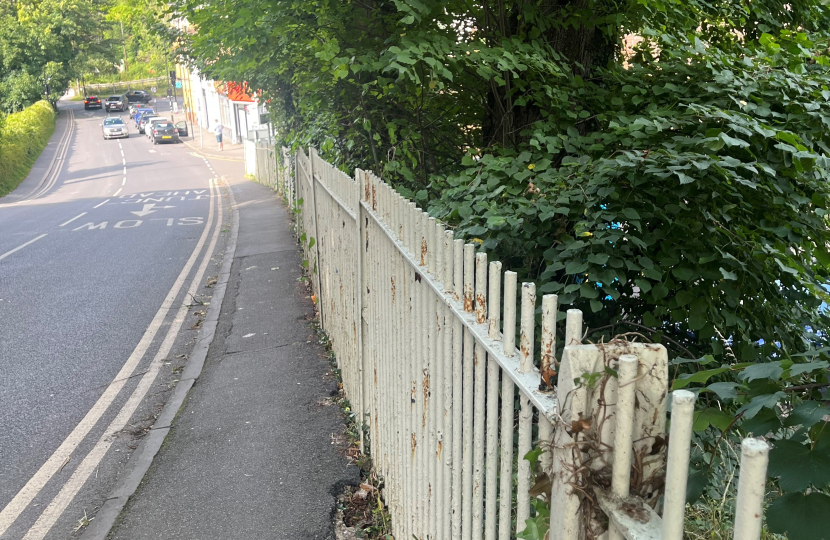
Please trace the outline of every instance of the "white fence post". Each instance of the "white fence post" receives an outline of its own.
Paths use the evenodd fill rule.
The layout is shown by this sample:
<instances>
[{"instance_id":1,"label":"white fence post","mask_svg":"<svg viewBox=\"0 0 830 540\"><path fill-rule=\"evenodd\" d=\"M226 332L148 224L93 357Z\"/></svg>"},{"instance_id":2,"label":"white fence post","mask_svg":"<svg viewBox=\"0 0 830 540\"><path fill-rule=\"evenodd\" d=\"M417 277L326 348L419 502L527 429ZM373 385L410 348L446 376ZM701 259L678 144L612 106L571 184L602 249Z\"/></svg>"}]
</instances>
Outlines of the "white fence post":
<instances>
[{"instance_id":1,"label":"white fence post","mask_svg":"<svg viewBox=\"0 0 830 540\"><path fill-rule=\"evenodd\" d=\"M315 257L314 267L309 269L313 272L316 282L317 288L316 293L317 305L319 312L321 329L325 330L326 326L322 306L322 298L321 275L319 251L319 246L320 240L318 232L318 215L316 201L316 187L317 183L315 178L314 163L316 156L316 151L313 147L309 147L308 153L309 161L309 174L310 178L312 202L311 211L313 224Z\"/></svg>"},{"instance_id":2,"label":"white fence post","mask_svg":"<svg viewBox=\"0 0 830 540\"><path fill-rule=\"evenodd\" d=\"M694 410L695 394L686 390L676 390L672 394L671 426L667 462L662 531L663 540L682 540L685 514L687 481Z\"/></svg>"},{"instance_id":3,"label":"white fence post","mask_svg":"<svg viewBox=\"0 0 830 540\"><path fill-rule=\"evenodd\" d=\"M551 515L547 540L580 540L587 533L604 536L602 511L608 518L608 540L681 540L695 394L680 390L672 395L672 431L665 474L668 361L664 346L621 341L582 346L582 312L568 309L561 363L556 360L557 296L545 295L542 300L540 366L534 365L536 296L534 283L521 284L520 344L516 350L517 274L505 271L501 293L501 264L465 242L369 172L356 170L354 182L325 162L310 147L307 159L301 150L296 153L293 178L289 173L290 154L272 184L293 202L301 196L311 201L298 217L300 232L315 237L314 253L305 246L307 259L317 258L312 268L320 313L342 372L345 391L361 421L361 451L369 451L362 430L368 417L374 462L385 483L383 498L392 516L394 537L425 540L513 540L531 517L531 496L549 496ZM744 440L734 540L759 540L768 447L763 441ZM541 475L532 490L530 462L524 458L533 446L533 417L538 417L538 447L542 450L540 464L552 483L548 494ZM665 484L664 517L655 512ZM558 368L554 401L548 382ZM354 232L348 229L345 220L356 219ZM519 399L518 424L513 406ZM257 157L268 164L268 153Z\"/></svg>"},{"instance_id":4,"label":"white fence post","mask_svg":"<svg viewBox=\"0 0 830 540\"><path fill-rule=\"evenodd\" d=\"M741 461L735 517L734 540L756 540L760 537L762 525L763 507L768 460L769 446L766 442L758 439L747 438L742 441L741 448ZM821 519L816 515L814 519Z\"/></svg>"},{"instance_id":5,"label":"white fence post","mask_svg":"<svg viewBox=\"0 0 830 540\"><path fill-rule=\"evenodd\" d=\"M364 190L364 172L357 168L355 172L356 189L355 194L355 205L356 221L355 234L356 262L356 296L355 323L357 346L357 362L359 373L360 386L359 403L352 409L361 416L358 420L361 453L365 453L364 428L363 428L368 410L367 405L371 378L366 371L363 332L363 311L364 291L363 272L365 248L363 241L366 234L362 207L360 203Z\"/></svg>"}]
</instances>

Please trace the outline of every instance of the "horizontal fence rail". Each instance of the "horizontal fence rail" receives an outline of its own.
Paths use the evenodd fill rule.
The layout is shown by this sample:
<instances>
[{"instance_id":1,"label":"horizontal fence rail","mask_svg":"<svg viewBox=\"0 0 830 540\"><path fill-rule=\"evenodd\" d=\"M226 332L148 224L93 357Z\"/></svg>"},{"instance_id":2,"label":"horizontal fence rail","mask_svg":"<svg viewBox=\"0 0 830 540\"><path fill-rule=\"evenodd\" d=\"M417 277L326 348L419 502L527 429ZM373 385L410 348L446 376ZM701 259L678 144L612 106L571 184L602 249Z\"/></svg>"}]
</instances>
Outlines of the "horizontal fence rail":
<instances>
[{"instance_id":1,"label":"horizontal fence rail","mask_svg":"<svg viewBox=\"0 0 830 540\"><path fill-rule=\"evenodd\" d=\"M618 340L602 344L582 344L582 312L572 309L560 317L557 295L544 295L539 303L534 283L518 283L517 274L506 269L405 198L369 171L356 170L354 179L321 159L315 150L290 152L257 142L256 179L273 187L293 206L322 326L331 342L352 408L368 428L369 441L361 441L384 481L383 497L393 519L395 539L509 540L524 532L529 522L550 529L546 537L555 540L606 537L610 540L682 540L695 394L682 390L668 394L668 358L664 346ZM735 530L735 540L760 539L768 445L758 439L743 440ZM668 401L672 400L670 437L665 432ZM558 386L549 384L558 371ZM542 321L537 335L537 311Z\"/></svg>"},{"instance_id":2,"label":"horizontal fence rail","mask_svg":"<svg viewBox=\"0 0 830 540\"><path fill-rule=\"evenodd\" d=\"M145 85L167 80L167 77L161 76L160 77L143 79L128 81L119 81L104 83L85 83L83 86L88 90L97 90L118 87L127 87Z\"/></svg>"}]
</instances>

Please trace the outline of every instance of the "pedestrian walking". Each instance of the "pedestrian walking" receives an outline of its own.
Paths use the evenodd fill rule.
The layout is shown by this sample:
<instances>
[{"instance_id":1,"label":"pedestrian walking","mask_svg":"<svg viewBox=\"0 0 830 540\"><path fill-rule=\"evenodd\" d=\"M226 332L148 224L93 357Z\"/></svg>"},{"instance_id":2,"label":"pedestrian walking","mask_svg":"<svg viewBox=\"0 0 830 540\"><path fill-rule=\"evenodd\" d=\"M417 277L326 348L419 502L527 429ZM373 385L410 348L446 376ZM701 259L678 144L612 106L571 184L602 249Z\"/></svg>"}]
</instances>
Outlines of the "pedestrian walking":
<instances>
[{"instance_id":1,"label":"pedestrian walking","mask_svg":"<svg viewBox=\"0 0 830 540\"><path fill-rule=\"evenodd\" d=\"M223 126L218 119L214 119L215 124L212 130L216 136L216 140L218 144L220 151L223 151L223 142L222 138L223 132Z\"/></svg>"}]
</instances>

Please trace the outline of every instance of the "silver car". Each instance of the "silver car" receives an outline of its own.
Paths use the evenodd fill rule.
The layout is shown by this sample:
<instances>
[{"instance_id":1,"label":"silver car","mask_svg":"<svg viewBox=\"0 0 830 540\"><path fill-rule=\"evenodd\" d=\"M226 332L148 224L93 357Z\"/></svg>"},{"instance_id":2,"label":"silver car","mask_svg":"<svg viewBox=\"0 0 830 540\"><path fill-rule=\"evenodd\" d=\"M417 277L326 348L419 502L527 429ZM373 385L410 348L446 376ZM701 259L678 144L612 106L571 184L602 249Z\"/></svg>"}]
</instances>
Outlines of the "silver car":
<instances>
[{"instance_id":1,"label":"silver car","mask_svg":"<svg viewBox=\"0 0 830 540\"><path fill-rule=\"evenodd\" d=\"M128 138L129 134L127 126L121 118L117 117L106 117L101 125L104 139L119 138Z\"/></svg>"}]
</instances>

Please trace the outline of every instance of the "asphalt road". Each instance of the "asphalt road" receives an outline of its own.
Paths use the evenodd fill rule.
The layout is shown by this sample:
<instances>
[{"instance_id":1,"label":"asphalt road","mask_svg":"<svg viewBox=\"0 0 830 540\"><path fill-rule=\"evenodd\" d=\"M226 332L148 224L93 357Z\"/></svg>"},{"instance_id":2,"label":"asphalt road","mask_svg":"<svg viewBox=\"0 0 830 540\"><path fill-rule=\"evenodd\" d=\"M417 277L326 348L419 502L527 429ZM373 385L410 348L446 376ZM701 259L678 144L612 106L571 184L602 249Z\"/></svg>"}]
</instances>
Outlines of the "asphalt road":
<instances>
[{"instance_id":1,"label":"asphalt road","mask_svg":"<svg viewBox=\"0 0 830 540\"><path fill-rule=\"evenodd\" d=\"M62 112L56 133L28 179L12 194L0 200L0 484L0 540L67 539L103 501L132 449L173 385L198 325L198 310L188 293L206 299L205 280L217 272L214 254L221 251L227 225L217 221L222 197L211 188L215 174L207 162L182 144L156 146L138 133L129 119L130 138L104 141L99 124L108 113L84 110L81 102L60 102Z\"/></svg>"}]
</instances>

